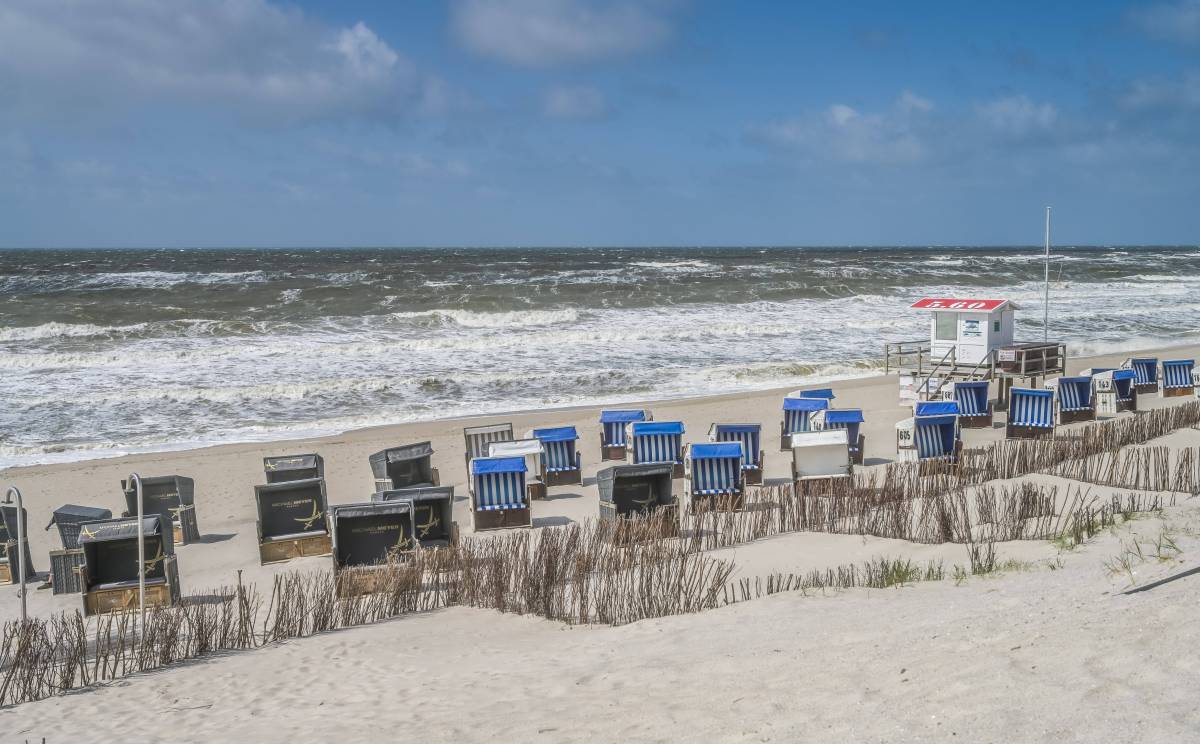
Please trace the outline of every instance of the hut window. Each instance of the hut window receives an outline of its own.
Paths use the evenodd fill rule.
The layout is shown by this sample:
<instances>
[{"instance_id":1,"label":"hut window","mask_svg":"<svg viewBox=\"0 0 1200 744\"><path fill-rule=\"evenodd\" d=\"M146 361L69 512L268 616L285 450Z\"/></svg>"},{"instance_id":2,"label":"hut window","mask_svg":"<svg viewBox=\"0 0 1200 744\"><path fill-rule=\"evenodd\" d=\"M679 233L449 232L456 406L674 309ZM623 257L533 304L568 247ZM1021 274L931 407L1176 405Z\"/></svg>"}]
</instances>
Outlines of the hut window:
<instances>
[{"instance_id":1,"label":"hut window","mask_svg":"<svg viewBox=\"0 0 1200 744\"><path fill-rule=\"evenodd\" d=\"M940 313L935 313L935 339L941 341L953 341L957 339L957 314L953 313L944 312Z\"/></svg>"},{"instance_id":2,"label":"hut window","mask_svg":"<svg viewBox=\"0 0 1200 744\"><path fill-rule=\"evenodd\" d=\"M999 333L1001 329L1001 323L999 320L995 320L993 325L993 329L995 333Z\"/></svg>"}]
</instances>

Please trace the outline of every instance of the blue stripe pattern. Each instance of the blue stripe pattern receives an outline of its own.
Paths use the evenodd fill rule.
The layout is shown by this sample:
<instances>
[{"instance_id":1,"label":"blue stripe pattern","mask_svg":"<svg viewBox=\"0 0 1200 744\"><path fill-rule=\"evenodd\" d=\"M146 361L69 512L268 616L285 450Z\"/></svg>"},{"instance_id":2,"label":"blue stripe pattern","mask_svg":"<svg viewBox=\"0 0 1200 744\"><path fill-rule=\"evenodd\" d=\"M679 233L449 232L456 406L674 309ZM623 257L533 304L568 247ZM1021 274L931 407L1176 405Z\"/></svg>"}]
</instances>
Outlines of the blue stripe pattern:
<instances>
[{"instance_id":1,"label":"blue stripe pattern","mask_svg":"<svg viewBox=\"0 0 1200 744\"><path fill-rule=\"evenodd\" d=\"M475 486L476 506L478 510L486 511L524 508L526 504L525 474L521 472L480 473L475 475Z\"/></svg>"},{"instance_id":2,"label":"blue stripe pattern","mask_svg":"<svg viewBox=\"0 0 1200 744\"><path fill-rule=\"evenodd\" d=\"M1137 385L1144 385L1157 384L1157 358L1134 358L1130 360L1131 366L1134 372Z\"/></svg>"},{"instance_id":3,"label":"blue stripe pattern","mask_svg":"<svg viewBox=\"0 0 1200 744\"><path fill-rule=\"evenodd\" d=\"M468 435L468 451L471 458L483 457L487 456L489 445L494 442L499 442L512 441L513 438L511 430L502 431L478 433Z\"/></svg>"},{"instance_id":4,"label":"blue stripe pattern","mask_svg":"<svg viewBox=\"0 0 1200 744\"><path fill-rule=\"evenodd\" d=\"M847 433L850 451L857 451L857 447L860 424L857 422L841 422L837 421L831 422L827 421L825 424L825 430L833 430L846 429Z\"/></svg>"},{"instance_id":5,"label":"blue stripe pattern","mask_svg":"<svg viewBox=\"0 0 1200 744\"><path fill-rule=\"evenodd\" d=\"M731 457L729 458L715 458L695 459L691 460L692 493L699 495L708 495L731 494L741 490L741 457Z\"/></svg>"},{"instance_id":6,"label":"blue stripe pattern","mask_svg":"<svg viewBox=\"0 0 1200 744\"><path fill-rule=\"evenodd\" d=\"M954 422L940 423L916 419L914 429L914 440L919 460L923 460L947 456L953 453L954 443Z\"/></svg>"},{"instance_id":7,"label":"blue stripe pattern","mask_svg":"<svg viewBox=\"0 0 1200 744\"><path fill-rule=\"evenodd\" d=\"M558 472L576 470L575 441L544 441L543 445L545 454L546 472Z\"/></svg>"},{"instance_id":8,"label":"blue stripe pattern","mask_svg":"<svg viewBox=\"0 0 1200 744\"><path fill-rule=\"evenodd\" d=\"M743 430L747 427L741 427L737 430L723 430L719 424L716 430L717 441L724 442L741 442L746 457L743 467L747 469L756 469L760 447L761 427L750 430Z\"/></svg>"},{"instance_id":9,"label":"blue stripe pattern","mask_svg":"<svg viewBox=\"0 0 1200 744\"><path fill-rule=\"evenodd\" d=\"M1135 375L1132 370L1117 370L1112 373L1113 387L1119 401L1129 401L1133 399L1134 393Z\"/></svg>"},{"instance_id":10,"label":"blue stripe pattern","mask_svg":"<svg viewBox=\"0 0 1200 744\"><path fill-rule=\"evenodd\" d=\"M810 431L810 411L794 410L784 410L784 416L785 428L787 433L807 432Z\"/></svg>"},{"instance_id":11,"label":"blue stripe pattern","mask_svg":"<svg viewBox=\"0 0 1200 744\"><path fill-rule=\"evenodd\" d=\"M954 384L954 395L962 416L979 416L988 414L988 400L989 390L987 382L962 382Z\"/></svg>"},{"instance_id":12,"label":"blue stripe pattern","mask_svg":"<svg viewBox=\"0 0 1200 744\"><path fill-rule=\"evenodd\" d=\"M1009 424L1020 426L1043 428L1053 428L1053 391L1044 390L1013 388L1010 392Z\"/></svg>"},{"instance_id":13,"label":"blue stripe pattern","mask_svg":"<svg viewBox=\"0 0 1200 744\"><path fill-rule=\"evenodd\" d=\"M1056 387L1058 398L1059 410L1069 412L1086 411L1092 409L1092 391L1090 378L1060 378Z\"/></svg>"},{"instance_id":14,"label":"blue stripe pattern","mask_svg":"<svg viewBox=\"0 0 1200 744\"><path fill-rule=\"evenodd\" d=\"M627 425L623 422L608 422L603 424L604 436L604 444L612 446L624 446L626 443L625 426Z\"/></svg>"},{"instance_id":15,"label":"blue stripe pattern","mask_svg":"<svg viewBox=\"0 0 1200 744\"><path fill-rule=\"evenodd\" d=\"M1162 362L1163 382L1164 389L1193 388L1192 374L1194 366L1193 360L1175 360Z\"/></svg>"},{"instance_id":16,"label":"blue stripe pattern","mask_svg":"<svg viewBox=\"0 0 1200 744\"><path fill-rule=\"evenodd\" d=\"M640 434L634 433L633 438L634 464L665 462L674 463L682 463L680 452L681 448L681 434Z\"/></svg>"}]
</instances>

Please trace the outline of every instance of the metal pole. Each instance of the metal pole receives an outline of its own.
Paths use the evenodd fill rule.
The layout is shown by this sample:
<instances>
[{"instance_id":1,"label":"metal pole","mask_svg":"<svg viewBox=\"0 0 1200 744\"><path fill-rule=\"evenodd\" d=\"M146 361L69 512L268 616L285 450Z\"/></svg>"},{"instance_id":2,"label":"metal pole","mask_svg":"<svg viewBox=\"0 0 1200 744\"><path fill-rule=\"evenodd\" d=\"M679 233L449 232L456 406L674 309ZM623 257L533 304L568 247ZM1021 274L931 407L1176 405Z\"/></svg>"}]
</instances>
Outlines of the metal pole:
<instances>
[{"instance_id":1,"label":"metal pole","mask_svg":"<svg viewBox=\"0 0 1200 744\"><path fill-rule=\"evenodd\" d=\"M21 601L21 620L23 625L27 620L27 607L25 547L26 543L23 501L21 493L17 487L13 486L7 490L5 503L10 503L13 497L16 496L18 531L17 550L18 572L20 585L19 594ZM9 555L9 566L11 571L12 556Z\"/></svg>"},{"instance_id":2,"label":"metal pole","mask_svg":"<svg viewBox=\"0 0 1200 744\"><path fill-rule=\"evenodd\" d=\"M1044 317L1043 321L1044 339L1044 343L1048 343L1048 324L1049 302L1049 272L1050 250L1050 229L1051 207L1046 206L1045 237L1044 276Z\"/></svg>"},{"instance_id":3,"label":"metal pole","mask_svg":"<svg viewBox=\"0 0 1200 744\"><path fill-rule=\"evenodd\" d=\"M127 482L135 488L137 499L137 527L138 561L139 568L138 573L139 605L141 627L140 631L144 638L145 628L145 559L143 501L143 488L141 478L137 473L133 473L128 476Z\"/></svg>"}]
</instances>

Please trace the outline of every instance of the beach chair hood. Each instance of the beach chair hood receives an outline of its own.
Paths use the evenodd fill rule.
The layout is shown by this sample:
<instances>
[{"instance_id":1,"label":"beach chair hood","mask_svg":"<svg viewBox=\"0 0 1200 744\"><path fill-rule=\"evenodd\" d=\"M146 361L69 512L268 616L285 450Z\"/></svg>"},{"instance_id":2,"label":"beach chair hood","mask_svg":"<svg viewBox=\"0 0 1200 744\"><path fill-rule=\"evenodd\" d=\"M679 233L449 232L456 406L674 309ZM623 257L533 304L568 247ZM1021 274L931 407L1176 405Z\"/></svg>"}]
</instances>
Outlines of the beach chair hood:
<instances>
[{"instance_id":1,"label":"beach chair hood","mask_svg":"<svg viewBox=\"0 0 1200 744\"><path fill-rule=\"evenodd\" d=\"M600 423L604 424L613 423L627 423L651 420L647 411L639 409L611 409L609 410L602 410L600 414Z\"/></svg>"},{"instance_id":2,"label":"beach chair hood","mask_svg":"<svg viewBox=\"0 0 1200 744\"><path fill-rule=\"evenodd\" d=\"M958 401L918 401L914 408L914 413L916 417L939 416L955 416L960 414L960 407Z\"/></svg>"},{"instance_id":3,"label":"beach chair hood","mask_svg":"<svg viewBox=\"0 0 1200 744\"><path fill-rule=\"evenodd\" d=\"M473 475L482 475L498 473L526 473L528 469L524 457L491 457L487 458L476 458L471 461L471 469Z\"/></svg>"},{"instance_id":4,"label":"beach chair hood","mask_svg":"<svg viewBox=\"0 0 1200 744\"><path fill-rule=\"evenodd\" d=\"M671 492L671 479L673 468L672 463L645 463L620 465L603 469L597 473L597 484L600 500L609 503L614 503L614 495L618 481L625 479L655 479L662 485L668 498Z\"/></svg>"},{"instance_id":5,"label":"beach chair hood","mask_svg":"<svg viewBox=\"0 0 1200 744\"><path fill-rule=\"evenodd\" d=\"M689 449L690 458L694 460L713 459L727 459L744 457L743 448L741 442L719 442L717 443L700 443L691 445Z\"/></svg>"},{"instance_id":6,"label":"beach chair hood","mask_svg":"<svg viewBox=\"0 0 1200 744\"><path fill-rule=\"evenodd\" d=\"M835 399L835 394L831 388L821 388L819 389L800 390L789 393L787 397L792 397L804 399L821 399L829 401Z\"/></svg>"},{"instance_id":7,"label":"beach chair hood","mask_svg":"<svg viewBox=\"0 0 1200 744\"><path fill-rule=\"evenodd\" d=\"M667 434L682 435L685 431L683 423L676 421L665 421L661 422L648 421L644 422L634 422L629 425L629 429L632 434L636 436L659 434Z\"/></svg>"},{"instance_id":8,"label":"beach chair hood","mask_svg":"<svg viewBox=\"0 0 1200 744\"><path fill-rule=\"evenodd\" d=\"M783 411L793 411L812 412L824 410L829 407L829 402L827 399L815 398L800 398L786 397L783 402Z\"/></svg>"},{"instance_id":9,"label":"beach chair hood","mask_svg":"<svg viewBox=\"0 0 1200 744\"><path fill-rule=\"evenodd\" d=\"M560 442L575 441L580 439L574 426L534 429L531 433L533 437L544 442Z\"/></svg>"},{"instance_id":10,"label":"beach chair hood","mask_svg":"<svg viewBox=\"0 0 1200 744\"><path fill-rule=\"evenodd\" d=\"M66 504L54 510L50 523L46 526L46 530L57 524L70 524L110 519L112 515L111 510L100 508L70 504Z\"/></svg>"}]
</instances>

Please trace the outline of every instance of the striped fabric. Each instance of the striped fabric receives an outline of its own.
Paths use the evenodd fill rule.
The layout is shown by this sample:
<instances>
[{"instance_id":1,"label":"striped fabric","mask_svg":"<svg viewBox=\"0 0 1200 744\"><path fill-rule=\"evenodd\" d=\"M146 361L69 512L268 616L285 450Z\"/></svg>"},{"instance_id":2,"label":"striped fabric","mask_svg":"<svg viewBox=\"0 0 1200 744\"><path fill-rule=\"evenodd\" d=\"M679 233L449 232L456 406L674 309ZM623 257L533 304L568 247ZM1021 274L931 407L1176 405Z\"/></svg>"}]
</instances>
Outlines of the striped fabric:
<instances>
[{"instance_id":1,"label":"striped fabric","mask_svg":"<svg viewBox=\"0 0 1200 744\"><path fill-rule=\"evenodd\" d=\"M606 446L623 446L627 444L626 431L626 425L630 423L650 420L650 416L647 411L640 409L610 409L601 411L600 420L603 430L604 440L602 444Z\"/></svg>"},{"instance_id":2,"label":"striped fabric","mask_svg":"<svg viewBox=\"0 0 1200 744\"><path fill-rule=\"evenodd\" d=\"M1163 384L1164 389L1170 389L1189 388L1193 387L1192 373L1194 366L1193 360L1175 360L1162 362Z\"/></svg>"},{"instance_id":3,"label":"striped fabric","mask_svg":"<svg viewBox=\"0 0 1200 744\"><path fill-rule=\"evenodd\" d=\"M485 427L490 430L474 432L470 430L465 430L467 453L472 458L487 456L489 445L494 442L512 441L514 437L511 425L503 429L496 427Z\"/></svg>"},{"instance_id":4,"label":"striped fabric","mask_svg":"<svg viewBox=\"0 0 1200 744\"><path fill-rule=\"evenodd\" d=\"M955 442L955 425L953 417L940 416L928 418L917 418L914 422L914 440L919 460L943 457L953 454Z\"/></svg>"},{"instance_id":5,"label":"striped fabric","mask_svg":"<svg viewBox=\"0 0 1200 744\"><path fill-rule=\"evenodd\" d=\"M1136 374L1133 370L1115 370L1110 374L1112 375L1113 387L1117 395L1118 401L1131 401L1134 397L1135 391L1134 389Z\"/></svg>"},{"instance_id":6,"label":"striped fabric","mask_svg":"<svg viewBox=\"0 0 1200 744\"><path fill-rule=\"evenodd\" d=\"M745 456L743 469L756 469L758 465L758 456L760 452L761 426L733 426L726 428L719 424L715 427L715 441L722 442L737 442L741 443Z\"/></svg>"},{"instance_id":7,"label":"striped fabric","mask_svg":"<svg viewBox=\"0 0 1200 744\"><path fill-rule=\"evenodd\" d=\"M625 422L608 422L603 424L604 436L604 440L603 444L611 446L623 446L626 444L625 429Z\"/></svg>"},{"instance_id":8,"label":"striped fabric","mask_svg":"<svg viewBox=\"0 0 1200 744\"><path fill-rule=\"evenodd\" d=\"M740 457L693 459L691 464L692 488L693 493L699 495L714 495L735 493L741 490Z\"/></svg>"},{"instance_id":9,"label":"striped fabric","mask_svg":"<svg viewBox=\"0 0 1200 744\"><path fill-rule=\"evenodd\" d=\"M849 448L851 452L857 452L860 427L863 420L861 409L830 409L822 413L822 427L826 430L846 430Z\"/></svg>"},{"instance_id":10,"label":"striped fabric","mask_svg":"<svg viewBox=\"0 0 1200 744\"><path fill-rule=\"evenodd\" d=\"M1046 390L1013 388L1010 392L1009 425L1044 428L1053 428L1054 424L1052 407L1053 401L1053 391Z\"/></svg>"},{"instance_id":11,"label":"striped fabric","mask_svg":"<svg viewBox=\"0 0 1200 744\"><path fill-rule=\"evenodd\" d=\"M643 434L634 436L634 464L662 462L682 463L680 454L681 448L681 435L675 434Z\"/></svg>"},{"instance_id":12,"label":"striped fabric","mask_svg":"<svg viewBox=\"0 0 1200 744\"><path fill-rule=\"evenodd\" d=\"M1081 378L1060 378L1056 387L1059 409L1066 412L1086 411L1092 408L1091 378L1079 377Z\"/></svg>"},{"instance_id":13,"label":"striped fabric","mask_svg":"<svg viewBox=\"0 0 1200 744\"><path fill-rule=\"evenodd\" d=\"M784 420L787 433L807 432L810 431L810 411L788 410L784 410Z\"/></svg>"},{"instance_id":14,"label":"striped fabric","mask_svg":"<svg viewBox=\"0 0 1200 744\"><path fill-rule=\"evenodd\" d=\"M475 474L475 491L477 509L486 511L524 508L526 495L525 486L525 474L520 472Z\"/></svg>"},{"instance_id":15,"label":"striped fabric","mask_svg":"<svg viewBox=\"0 0 1200 744\"><path fill-rule=\"evenodd\" d=\"M954 385L954 397L959 406L961 415L969 417L987 415L989 390L988 383L984 382L959 382Z\"/></svg>"},{"instance_id":16,"label":"striped fabric","mask_svg":"<svg viewBox=\"0 0 1200 744\"><path fill-rule=\"evenodd\" d=\"M1157 372L1158 362L1157 358L1132 358L1127 362L1128 367L1134 371L1136 384L1140 386L1145 385L1157 384Z\"/></svg>"},{"instance_id":17,"label":"striped fabric","mask_svg":"<svg viewBox=\"0 0 1200 744\"><path fill-rule=\"evenodd\" d=\"M567 471L576 469L575 442L571 441L548 441L543 443L545 455L546 471L551 472Z\"/></svg>"}]
</instances>

